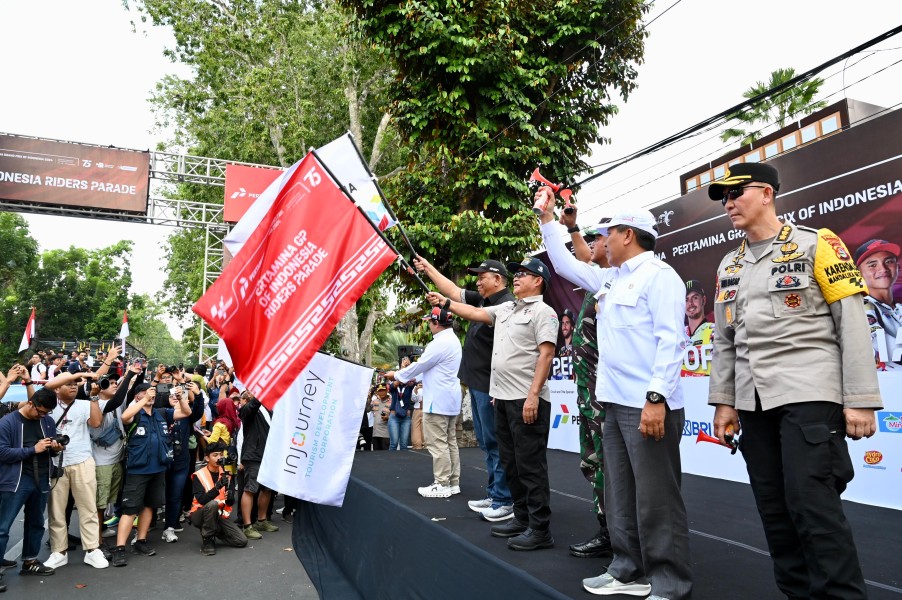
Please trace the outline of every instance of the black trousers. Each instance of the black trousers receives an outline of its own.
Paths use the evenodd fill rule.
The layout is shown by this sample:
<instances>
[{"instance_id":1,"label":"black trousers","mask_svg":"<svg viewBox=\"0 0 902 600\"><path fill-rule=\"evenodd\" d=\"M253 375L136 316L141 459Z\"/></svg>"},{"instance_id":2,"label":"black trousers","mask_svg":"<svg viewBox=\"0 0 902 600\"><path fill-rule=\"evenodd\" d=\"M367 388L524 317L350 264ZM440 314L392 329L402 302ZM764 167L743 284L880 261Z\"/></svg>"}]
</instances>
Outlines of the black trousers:
<instances>
[{"instance_id":1,"label":"black trousers","mask_svg":"<svg viewBox=\"0 0 902 600\"><path fill-rule=\"evenodd\" d=\"M845 438L845 423L841 405L829 402L809 402L792 404L764 411L756 401L756 411L739 411L742 431L742 451L773 561L776 584L791 599L863 599L867 597L851 529L843 512L840 497L854 473Z\"/></svg>"},{"instance_id":2,"label":"black trousers","mask_svg":"<svg viewBox=\"0 0 902 600\"><path fill-rule=\"evenodd\" d=\"M249 541L239 526L234 522L226 518L221 517L219 513L220 508L216 500L212 500L199 509L191 513L189 517L191 524L200 530L202 538L215 537L230 546L241 548L246 546Z\"/></svg>"},{"instance_id":3,"label":"black trousers","mask_svg":"<svg viewBox=\"0 0 902 600\"><path fill-rule=\"evenodd\" d=\"M501 462L514 504L514 512L516 519L535 530L544 531L549 529L551 511L550 506L550 488L546 452L550 423L550 403L540 399L535 423L529 424L524 423L522 413L525 399L513 400L496 400L494 404L496 434Z\"/></svg>"}]
</instances>

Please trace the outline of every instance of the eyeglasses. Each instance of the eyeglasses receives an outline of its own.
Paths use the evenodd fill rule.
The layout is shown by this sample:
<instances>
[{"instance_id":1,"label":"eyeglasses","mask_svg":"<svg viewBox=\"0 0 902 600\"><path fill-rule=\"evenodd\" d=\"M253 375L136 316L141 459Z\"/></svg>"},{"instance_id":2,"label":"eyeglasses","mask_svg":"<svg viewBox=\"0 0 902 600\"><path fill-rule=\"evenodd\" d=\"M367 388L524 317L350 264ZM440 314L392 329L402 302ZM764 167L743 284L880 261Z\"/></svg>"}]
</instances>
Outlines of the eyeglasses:
<instances>
[{"instance_id":1,"label":"eyeglasses","mask_svg":"<svg viewBox=\"0 0 902 600\"><path fill-rule=\"evenodd\" d=\"M724 194L722 200L722 204L725 205L728 200L735 200L742 196L747 189L766 189L766 186L759 186L749 185L744 187L732 188L724 191Z\"/></svg>"},{"instance_id":2,"label":"eyeglasses","mask_svg":"<svg viewBox=\"0 0 902 600\"><path fill-rule=\"evenodd\" d=\"M539 276L535 274L530 272L523 271L519 271L515 273L514 273L513 277L514 279L518 279L525 276L530 276L537 277Z\"/></svg>"},{"instance_id":3,"label":"eyeglasses","mask_svg":"<svg viewBox=\"0 0 902 600\"><path fill-rule=\"evenodd\" d=\"M44 417L50 414L51 411L45 409L43 410L36 407L33 407L35 411L38 415L40 417Z\"/></svg>"}]
</instances>

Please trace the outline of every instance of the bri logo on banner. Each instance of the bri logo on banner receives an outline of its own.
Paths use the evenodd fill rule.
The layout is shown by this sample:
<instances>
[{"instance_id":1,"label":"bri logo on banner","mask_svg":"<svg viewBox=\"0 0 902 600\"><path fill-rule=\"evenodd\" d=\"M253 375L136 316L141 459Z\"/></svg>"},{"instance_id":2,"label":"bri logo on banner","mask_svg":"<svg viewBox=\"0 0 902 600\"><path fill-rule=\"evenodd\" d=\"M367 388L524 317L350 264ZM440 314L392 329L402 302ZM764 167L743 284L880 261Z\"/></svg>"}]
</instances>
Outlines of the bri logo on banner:
<instances>
[{"instance_id":1,"label":"bri logo on banner","mask_svg":"<svg viewBox=\"0 0 902 600\"><path fill-rule=\"evenodd\" d=\"M703 432L707 435L714 436L714 429L712 424L706 422L688 421L684 421L682 436L698 436L699 432Z\"/></svg>"}]
</instances>

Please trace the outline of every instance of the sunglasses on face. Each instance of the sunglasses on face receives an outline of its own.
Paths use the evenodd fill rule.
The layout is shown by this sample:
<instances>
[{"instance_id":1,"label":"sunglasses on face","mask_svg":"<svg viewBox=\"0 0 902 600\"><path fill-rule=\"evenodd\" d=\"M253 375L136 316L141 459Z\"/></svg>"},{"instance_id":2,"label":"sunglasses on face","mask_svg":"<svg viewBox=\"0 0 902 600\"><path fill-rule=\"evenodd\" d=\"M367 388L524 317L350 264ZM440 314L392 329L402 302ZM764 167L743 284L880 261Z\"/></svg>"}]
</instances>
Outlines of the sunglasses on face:
<instances>
[{"instance_id":1,"label":"sunglasses on face","mask_svg":"<svg viewBox=\"0 0 902 600\"><path fill-rule=\"evenodd\" d=\"M722 200L722 204L724 205L730 200L735 200L742 196L747 189L765 189L767 186L762 186L748 185L748 186L733 188L724 191L724 194Z\"/></svg>"}]
</instances>

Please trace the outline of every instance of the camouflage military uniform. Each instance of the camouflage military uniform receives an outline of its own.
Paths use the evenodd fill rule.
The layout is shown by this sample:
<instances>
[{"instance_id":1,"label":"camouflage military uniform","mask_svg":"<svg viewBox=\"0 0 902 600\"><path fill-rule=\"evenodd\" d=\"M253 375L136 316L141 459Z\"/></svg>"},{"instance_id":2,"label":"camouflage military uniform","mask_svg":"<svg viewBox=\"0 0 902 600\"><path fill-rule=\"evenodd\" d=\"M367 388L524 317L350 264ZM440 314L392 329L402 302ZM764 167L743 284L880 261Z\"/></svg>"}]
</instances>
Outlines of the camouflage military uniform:
<instances>
[{"instance_id":1,"label":"camouflage military uniform","mask_svg":"<svg viewBox=\"0 0 902 600\"><path fill-rule=\"evenodd\" d=\"M602 443L605 412L603 406L595 399L595 391L598 355L596 320L596 299L592 293L587 292L575 325L572 343L574 350L574 371L577 387L577 402L581 418L579 424L580 456L580 467L585 477L593 486L593 502L595 512L601 514L604 510L604 479Z\"/></svg>"}]
</instances>

